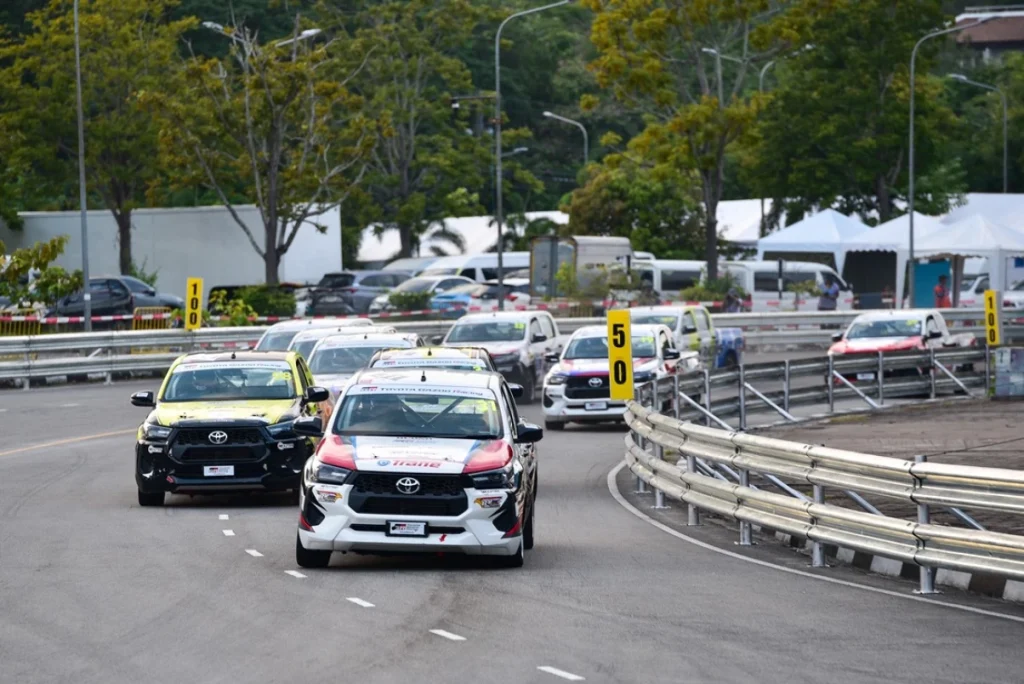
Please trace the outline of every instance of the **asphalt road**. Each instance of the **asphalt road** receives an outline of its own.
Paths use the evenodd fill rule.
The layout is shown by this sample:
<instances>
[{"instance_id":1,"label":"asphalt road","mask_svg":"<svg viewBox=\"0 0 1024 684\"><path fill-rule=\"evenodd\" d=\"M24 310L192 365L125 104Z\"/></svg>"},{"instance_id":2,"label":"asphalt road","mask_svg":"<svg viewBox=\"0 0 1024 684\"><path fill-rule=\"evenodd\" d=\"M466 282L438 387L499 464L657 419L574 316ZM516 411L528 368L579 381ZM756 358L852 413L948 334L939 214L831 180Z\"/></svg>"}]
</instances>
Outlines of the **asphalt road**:
<instances>
[{"instance_id":1,"label":"asphalt road","mask_svg":"<svg viewBox=\"0 0 1024 684\"><path fill-rule=\"evenodd\" d=\"M438 682L657 682L1019 682L1019 649L1024 623L914 600L905 584L886 594L787 573L716 552L735 549L730 531L709 524L694 532L709 548L690 545L628 512L609 492L608 473L621 461L623 430L615 427L548 433L543 442L536 547L521 570L498 570L454 559L384 559L336 555L331 569L301 571L294 563L296 509L281 497L172 498L165 509L140 509L135 502L131 432L146 412L128 405L128 393L154 383L115 385L0 392L0 683L287 683L330 680L375 683ZM979 599L949 596L950 601L1024 616L1024 611ZM750 553L792 567L795 556L765 544ZM832 568L829 576L880 585L846 568ZM539 409L528 406L526 416L539 419Z\"/></svg>"}]
</instances>

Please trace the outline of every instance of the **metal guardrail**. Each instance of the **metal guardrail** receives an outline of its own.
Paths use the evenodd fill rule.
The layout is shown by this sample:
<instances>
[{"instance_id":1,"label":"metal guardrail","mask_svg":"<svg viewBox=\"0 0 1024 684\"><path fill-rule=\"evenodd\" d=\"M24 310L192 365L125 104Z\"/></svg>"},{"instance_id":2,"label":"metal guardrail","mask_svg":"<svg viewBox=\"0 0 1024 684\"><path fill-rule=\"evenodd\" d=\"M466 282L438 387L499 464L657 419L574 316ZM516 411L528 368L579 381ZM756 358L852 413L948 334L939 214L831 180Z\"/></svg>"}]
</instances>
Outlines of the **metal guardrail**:
<instances>
[{"instance_id":1,"label":"metal guardrail","mask_svg":"<svg viewBox=\"0 0 1024 684\"><path fill-rule=\"evenodd\" d=\"M919 565L921 593L934 593L936 568L991 573L1024 581L1024 536L987 531L962 509L1024 514L1024 471L926 462L924 456L912 461L804 444L744 433L725 424L721 416L738 405L743 417L745 392L738 389L747 379L776 377L768 363L697 378L671 378L658 385L659 408L665 408L661 394L668 383L679 398L672 402L673 417L643 405L654 389L652 382L640 388L640 402L629 402L625 419L631 431L625 438L625 458L641 493L649 486L655 490L655 508L663 507L665 495L688 504L688 524L699 524L701 509L740 522L740 545L751 545L753 524L812 541L812 565L823 568L826 543ZM845 373L870 365L889 373L934 362L934 371L902 383L904 390L932 395L944 389L970 392L971 387L988 386L988 352L979 349L837 361L817 360L801 364L803 371ZM694 410L686 393L702 385L736 387L738 396ZM917 521L884 515L867 500L870 496L903 502L917 507ZM966 528L931 524L931 512L936 506L952 513ZM986 364L984 372L946 376L940 369L982 361ZM862 511L825 502L825 489L845 493ZM697 425L677 418L688 413L729 429ZM808 402L834 393L830 388L808 390ZM849 396L868 396L859 388L841 387ZM667 450L680 456L675 465L663 459ZM781 404L768 407L781 413L785 412ZM811 497L797 490L810 488ZM794 370L788 363L782 373Z\"/></svg>"}]
</instances>

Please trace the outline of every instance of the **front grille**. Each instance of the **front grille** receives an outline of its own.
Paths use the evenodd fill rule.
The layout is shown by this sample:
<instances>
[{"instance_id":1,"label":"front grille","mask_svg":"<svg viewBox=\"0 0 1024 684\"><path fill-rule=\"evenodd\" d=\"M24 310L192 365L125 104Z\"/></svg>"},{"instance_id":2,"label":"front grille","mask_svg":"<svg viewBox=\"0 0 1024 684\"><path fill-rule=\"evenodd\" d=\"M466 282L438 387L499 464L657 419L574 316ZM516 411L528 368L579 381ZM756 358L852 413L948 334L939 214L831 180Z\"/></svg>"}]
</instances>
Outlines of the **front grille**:
<instances>
[{"instance_id":1,"label":"front grille","mask_svg":"<svg viewBox=\"0 0 1024 684\"><path fill-rule=\"evenodd\" d=\"M244 446L194 447L188 448L181 452L179 458L182 462L203 463L230 463L259 461L262 451Z\"/></svg>"},{"instance_id":2,"label":"front grille","mask_svg":"<svg viewBox=\"0 0 1024 684\"><path fill-rule=\"evenodd\" d=\"M227 440L222 444L215 446L253 445L264 443L262 432L257 428L219 428L215 426L201 428L185 428L179 429L174 439L174 444L184 446L208 446L213 445L209 438L210 434L216 432L223 432L227 434Z\"/></svg>"},{"instance_id":3,"label":"front grille","mask_svg":"<svg viewBox=\"0 0 1024 684\"><path fill-rule=\"evenodd\" d=\"M354 494L350 499L350 505L357 513L387 515L438 516L459 516L468 508L468 499L464 493L456 497L434 498L400 495L393 496L379 495L371 495L363 497Z\"/></svg>"},{"instance_id":4,"label":"front grille","mask_svg":"<svg viewBox=\"0 0 1024 684\"><path fill-rule=\"evenodd\" d=\"M461 477L456 475L451 476L394 474L388 473L358 473L353 485L357 492L369 494L386 494L391 495L399 493L396 487L397 481L404 477L412 477L420 482L420 489L414 494L407 496L457 496L463 493L465 486L461 481Z\"/></svg>"},{"instance_id":5,"label":"front grille","mask_svg":"<svg viewBox=\"0 0 1024 684\"><path fill-rule=\"evenodd\" d=\"M593 375L591 376L570 376L567 380L566 387L564 393L566 398L575 399L605 399L609 398L609 379L607 375ZM593 379L600 380L601 385L597 387L592 387L589 382Z\"/></svg>"}]
</instances>

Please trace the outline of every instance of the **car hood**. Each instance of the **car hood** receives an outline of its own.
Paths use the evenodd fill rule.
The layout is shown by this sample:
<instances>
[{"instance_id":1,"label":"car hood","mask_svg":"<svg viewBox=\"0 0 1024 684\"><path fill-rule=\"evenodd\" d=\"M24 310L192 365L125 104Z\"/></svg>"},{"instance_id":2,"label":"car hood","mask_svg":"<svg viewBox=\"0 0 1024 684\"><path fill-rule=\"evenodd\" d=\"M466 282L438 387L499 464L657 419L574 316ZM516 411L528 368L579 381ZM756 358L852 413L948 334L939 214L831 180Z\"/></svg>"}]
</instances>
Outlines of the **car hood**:
<instances>
[{"instance_id":1,"label":"car hood","mask_svg":"<svg viewBox=\"0 0 1024 684\"><path fill-rule=\"evenodd\" d=\"M465 465L475 453L500 450L505 444L500 439L485 440L390 436L343 436L333 435L325 440L318 454L321 459L329 460L332 455L344 455L353 457L358 471L379 472L397 472L443 474L461 474Z\"/></svg>"},{"instance_id":2,"label":"car hood","mask_svg":"<svg viewBox=\"0 0 1024 684\"><path fill-rule=\"evenodd\" d=\"M573 376L604 375L609 374L609 361L605 359L576 359L572 360L562 360L552 368L551 373L555 373ZM634 372L654 370L657 366L657 358L634 358Z\"/></svg>"},{"instance_id":3,"label":"car hood","mask_svg":"<svg viewBox=\"0 0 1024 684\"><path fill-rule=\"evenodd\" d=\"M278 400L187 402L161 403L150 415L148 422L166 426L172 426L182 421L204 421L213 422L244 420L253 420L273 424L296 417L299 413L300 401L296 399Z\"/></svg>"},{"instance_id":4,"label":"car hood","mask_svg":"<svg viewBox=\"0 0 1024 684\"><path fill-rule=\"evenodd\" d=\"M829 350L829 354L839 354L909 350L922 348L922 336L910 336L908 337L888 337L866 338L850 340L842 340L833 344Z\"/></svg>"},{"instance_id":5,"label":"car hood","mask_svg":"<svg viewBox=\"0 0 1024 684\"><path fill-rule=\"evenodd\" d=\"M513 354L519 353L523 346L524 342L505 342L476 342L454 343L445 343L445 347L475 347L484 349L493 356Z\"/></svg>"},{"instance_id":6,"label":"car hood","mask_svg":"<svg viewBox=\"0 0 1024 684\"><path fill-rule=\"evenodd\" d=\"M335 397L355 373L347 373L343 374L320 374L314 375L314 385L328 389Z\"/></svg>"}]
</instances>

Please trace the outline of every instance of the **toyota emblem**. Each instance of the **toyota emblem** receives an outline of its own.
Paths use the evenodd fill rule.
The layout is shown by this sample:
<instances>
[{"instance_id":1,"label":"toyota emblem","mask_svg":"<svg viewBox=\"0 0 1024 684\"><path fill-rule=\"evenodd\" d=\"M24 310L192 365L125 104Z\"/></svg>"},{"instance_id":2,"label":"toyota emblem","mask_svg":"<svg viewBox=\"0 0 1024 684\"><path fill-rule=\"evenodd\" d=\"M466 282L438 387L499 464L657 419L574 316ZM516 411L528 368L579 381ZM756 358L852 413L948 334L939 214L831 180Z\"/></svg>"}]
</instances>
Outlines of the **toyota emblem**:
<instances>
[{"instance_id":1,"label":"toyota emblem","mask_svg":"<svg viewBox=\"0 0 1024 684\"><path fill-rule=\"evenodd\" d=\"M589 386L595 388L601 387L604 383L600 377L591 377L588 382Z\"/></svg>"},{"instance_id":2,"label":"toyota emblem","mask_svg":"<svg viewBox=\"0 0 1024 684\"><path fill-rule=\"evenodd\" d=\"M219 430L209 433L208 438L211 443L217 445L221 445L227 442L228 436L226 432Z\"/></svg>"},{"instance_id":3,"label":"toyota emblem","mask_svg":"<svg viewBox=\"0 0 1024 684\"><path fill-rule=\"evenodd\" d=\"M400 493L407 494L414 494L419 491L421 484L417 479L409 477L403 477L396 482L396 488Z\"/></svg>"}]
</instances>

